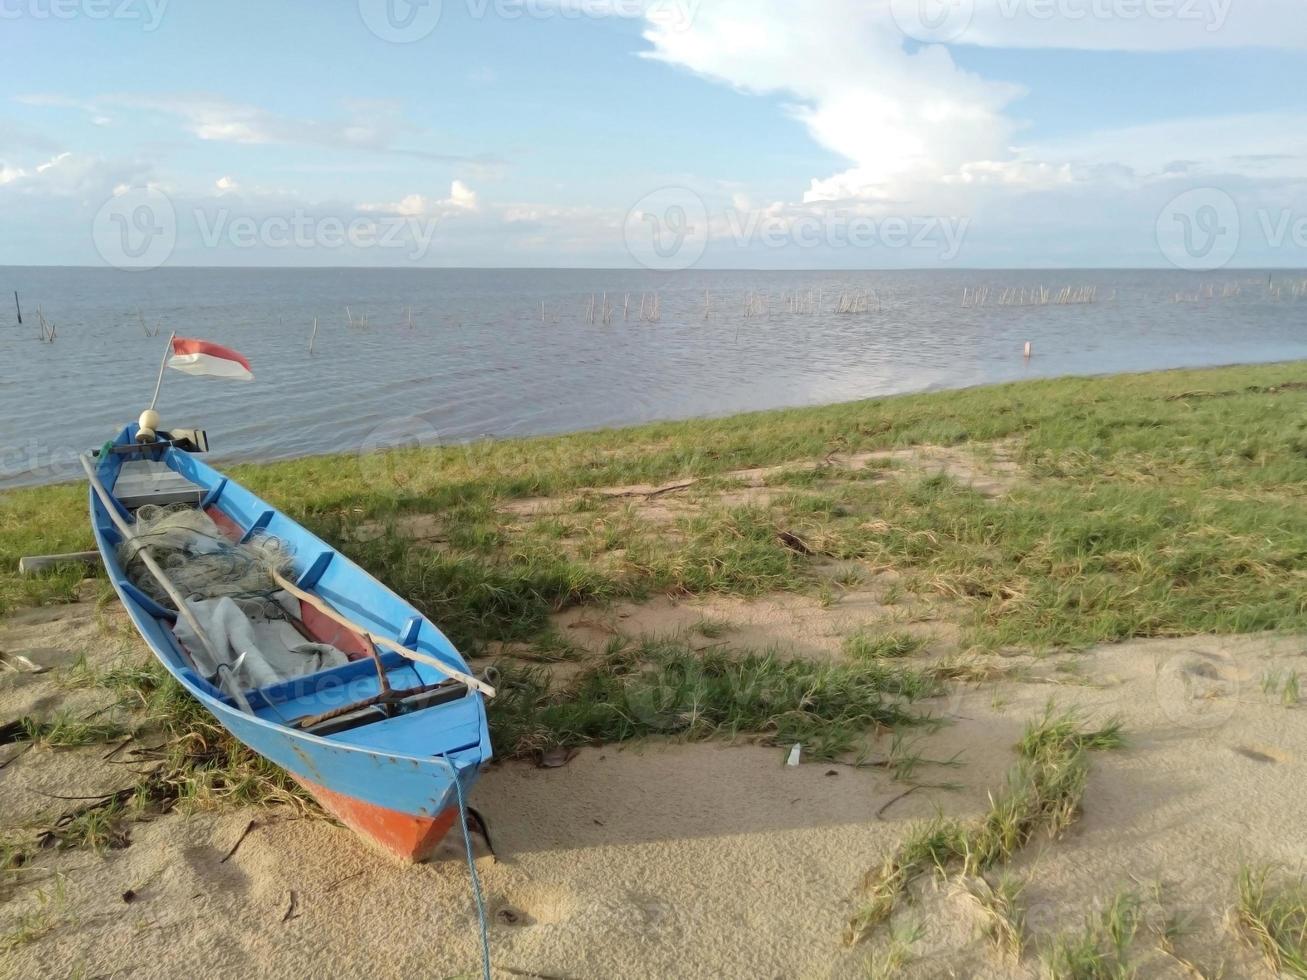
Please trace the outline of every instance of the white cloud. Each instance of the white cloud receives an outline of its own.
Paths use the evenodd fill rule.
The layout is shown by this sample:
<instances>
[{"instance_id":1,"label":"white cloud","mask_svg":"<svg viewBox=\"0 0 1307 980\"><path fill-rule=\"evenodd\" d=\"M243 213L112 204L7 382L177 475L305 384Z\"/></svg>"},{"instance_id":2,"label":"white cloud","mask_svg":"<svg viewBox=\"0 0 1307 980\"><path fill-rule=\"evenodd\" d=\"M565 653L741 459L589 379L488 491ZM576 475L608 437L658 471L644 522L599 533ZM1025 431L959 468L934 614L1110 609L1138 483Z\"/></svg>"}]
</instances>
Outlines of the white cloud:
<instances>
[{"instance_id":1,"label":"white cloud","mask_svg":"<svg viewBox=\"0 0 1307 980\"><path fill-rule=\"evenodd\" d=\"M129 164L110 164L98 157L70 152L62 152L35 165L26 167L0 164L0 186L25 194L64 197L105 191L135 172L136 168Z\"/></svg>"},{"instance_id":2,"label":"white cloud","mask_svg":"<svg viewBox=\"0 0 1307 980\"><path fill-rule=\"evenodd\" d=\"M451 185L450 196L444 199L433 199L418 193L410 194L394 203L367 203L360 205L359 210L368 213L395 215L405 217L441 217L460 212L476 212L480 210L479 195L461 180L454 180Z\"/></svg>"},{"instance_id":3,"label":"white cloud","mask_svg":"<svg viewBox=\"0 0 1307 980\"><path fill-rule=\"evenodd\" d=\"M649 17L644 36L654 46L649 56L749 92L790 97L790 111L817 143L847 159L852 166L838 174L814 177L801 197L805 204L862 202L890 209L969 214L988 194L1037 192L1076 184L1113 183L1167 173L1167 165L1184 159L1205 173L1230 172L1261 176L1287 176L1307 154L1302 120L1297 117L1190 120L1096 134L1076 142L1021 146L1021 127L1007 110L1021 90L959 68L946 46L905 43L901 10L919 10L927 0L815 0L797 17L792 0L718 0L701 5L690 25L676 30ZM974 16L961 39L965 43L1137 49L1253 44L1307 46L1307 21L1297 0L975 0ZM969 11L971 0L959 0L941 9ZM1203 36L1193 34L1196 17Z\"/></svg>"},{"instance_id":4,"label":"white cloud","mask_svg":"<svg viewBox=\"0 0 1307 980\"><path fill-rule=\"evenodd\" d=\"M1003 111L1021 90L1011 85L985 80L958 67L944 46L925 46L911 52L884 4L868 4L862 0L822 0L796 16L792 0L721 0L701 7L689 30L675 30L652 22L644 34L653 46L652 57L728 83L747 92L785 94L796 100L790 110L817 142L854 163L842 174L814 179L803 200L813 202L858 198L896 200L909 184L942 178L978 161L1007 159L1018 126Z\"/></svg>"},{"instance_id":5,"label":"white cloud","mask_svg":"<svg viewBox=\"0 0 1307 980\"><path fill-rule=\"evenodd\" d=\"M1307 160L1307 113L1269 112L1226 116L1191 118L1089 132L1081 137L1047 142L1026 151L1045 159L1062 159L1082 168L1120 164L1141 175L1158 175L1178 173L1237 174L1265 178L1292 177L1302 174ZM1179 168L1171 168L1174 163L1184 164Z\"/></svg>"},{"instance_id":6,"label":"white cloud","mask_svg":"<svg viewBox=\"0 0 1307 980\"><path fill-rule=\"evenodd\" d=\"M1121 250L1122 263L1152 261L1153 218L1172 195L1199 182L1238 183L1242 202L1303 201L1307 155L1307 113L1260 113L1101 130L1073 138L1035 140L1025 131L1013 108L1021 89L960 68L947 46L907 43L888 0L658 0L615 0L610 16L643 16L649 57L745 92L778 97L814 141L846 161L821 173L796 173L788 190L707 183L682 175L666 181L689 184L711 203L709 263L732 264L728 251L740 225L759 220L787 230L855 216L944 215L974 217L962 263L984 263L999 255L1072 262ZM459 262L499 261L623 264L624 207L485 200L464 179L442 186L394 176L397 155L454 164L448 170L481 185L494 160L435 152L431 132L409 124L395 101L346 101L318 118L300 118L214 95L104 95L88 101L38 93L15 98L33 108L79 112L98 126L147 113L157 128L189 133L197 140L251 147L274 145L311 148L278 174L367 174L332 187L367 186L370 200L307 201L301 189L260 187L258 171L232 176L172 174L169 189L181 214L226 209L260 218L295 214L390 217L440 223L432 255ZM1307 47L1307 18L1296 0L1011 0L975 0L976 10L958 43L1002 47L1062 47L1157 51L1233 45ZM91 214L113 187L158 179L149 165L19 144L0 126L0 205L76 195ZM822 263L813 255L753 251L764 263ZM911 261L910 256L845 252L848 262ZM1157 11L1174 2L1173 18L1115 16L1134 7ZM1222 15L1218 29L1179 16L1186 9ZM50 215L76 212L63 198L43 205ZM1096 5L1114 16L1081 18L1066 15ZM1134 239L1121 236L1125 225L1138 225ZM336 260L313 252L302 261Z\"/></svg>"},{"instance_id":7,"label":"white cloud","mask_svg":"<svg viewBox=\"0 0 1307 980\"><path fill-rule=\"evenodd\" d=\"M87 101L50 93L16 95L13 101L39 108L80 110L90 115L92 123L100 127L112 121L109 110L120 108L160 115L180 121L183 128L199 140L247 145L300 145L348 151L356 150L397 155L436 162L464 164L479 168L494 168L503 162L492 156L449 153L412 146L429 135L426 131L405 121L398 104L387 100L346 100L342 105L344 116L338 119L317 119L291 116L270 111L262 107L205 94L154 95L108 94Z\"/></svg>"},{"instance_id":8,"label":"white cloud","mask_svg":"<svg viewBox=\"0 0 1307 980\"><path fill-rule=\"evenodd\" d=\"M474 211L479 209L478 195L461 180L452 181L450 196L446 203L451 207L462 210Z\"/></svg>"}]
</instances>

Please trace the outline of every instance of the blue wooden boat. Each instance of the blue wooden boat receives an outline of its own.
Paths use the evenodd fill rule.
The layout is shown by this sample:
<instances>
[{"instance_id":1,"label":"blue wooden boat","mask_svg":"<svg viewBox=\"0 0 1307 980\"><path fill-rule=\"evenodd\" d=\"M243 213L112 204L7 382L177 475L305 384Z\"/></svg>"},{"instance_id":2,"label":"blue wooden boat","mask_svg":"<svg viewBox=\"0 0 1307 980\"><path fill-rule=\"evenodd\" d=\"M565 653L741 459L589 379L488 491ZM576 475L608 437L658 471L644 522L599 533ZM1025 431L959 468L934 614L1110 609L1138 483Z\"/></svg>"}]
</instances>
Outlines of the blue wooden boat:
<instances>
[{"instance_id":1,"label":"blue wooden boat","mask_svg":"<svg viewBox=\"0 0 1307 980\"><path fill-rule=\"evenodd\" d=\"M362 836L404 860L417 861L429 856L459 816L460 803L492 754L483 695L489 689L472 677L464 659L436 625L329 545L195 456L193 444L160 431L155 443L138 443L135 423L97 453L83 457L91 480L90 513L93 532L109 577L134 624L166 669L236 738L290 773L324 808ZM259 689L231 690L230 678L202 675L196 660L173 632L179 613L152 598L127 576L116 547L133 532L135 500L119 484L123 468L137 461L165 466L182 490L194 485L195 502L233 542L267 533L293 549L293 584L323 609L304 601L296 628L307 638L334 646L351 657L346 663ZM170 492L165 479L150 482L158 493ZM388 640L396 649L377 649Z\"/></svg>"}]
</instances>

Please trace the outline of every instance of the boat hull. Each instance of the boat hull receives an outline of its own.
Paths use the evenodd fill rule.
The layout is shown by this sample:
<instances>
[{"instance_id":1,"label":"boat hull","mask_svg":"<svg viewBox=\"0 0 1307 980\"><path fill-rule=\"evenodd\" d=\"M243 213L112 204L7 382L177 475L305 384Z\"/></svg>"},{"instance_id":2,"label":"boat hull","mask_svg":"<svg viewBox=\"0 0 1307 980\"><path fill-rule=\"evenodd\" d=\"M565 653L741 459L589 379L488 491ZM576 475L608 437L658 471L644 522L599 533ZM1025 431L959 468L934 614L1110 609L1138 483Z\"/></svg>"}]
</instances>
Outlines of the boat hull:
<instances>
[{"instance_id":1,"label":"boat hull","mask_svg":"<svg viewBox=\"0 0 1307 980\"><path fill-rule=\"evenodd\" d=\"M422 817L397 811L340 794L296 775L297 782L309 792L325 810L346 826L381 850L402 861L416 863L424 861L432 856L459 816L457 807L451 807L432 817Z\"/></svg>"},{"instance_id":2,"label":"boat hull","mask_svg":"<svg viewBox=\"0 0 1307 980\"><path fill-rule=\"evenodd\" d=\"M421 861L431 855L457 819L459 794L466 796L492 754L483 699L473 690L452 700L337 734L317 736L294 725L297 719L317 716L376 693L376 667L370 659L357 660L344 667L247 693L248 710L197 672L172 630L175 614L156 605L130 582L116 554L121 536L93 490L89 496L92 528L109 577L133 623L160 662L236 739L288 772L336 818L382 850L404 861ZM171 467L206 489L205 509L218 508L240 531L273 534L291 545L296 557L295 577L300 587L314 592L371 630L465 672L468 666L438 628L345 557L246 490L189 455L170 448L165 456ZM393 656L389 672L400 688L441 682L444 677L426 666ZM101 458L99 474L106 487L112 487L117 457ZM134 426L119 436L119 445L134 440Z\"/></svg>"}]
</instances>

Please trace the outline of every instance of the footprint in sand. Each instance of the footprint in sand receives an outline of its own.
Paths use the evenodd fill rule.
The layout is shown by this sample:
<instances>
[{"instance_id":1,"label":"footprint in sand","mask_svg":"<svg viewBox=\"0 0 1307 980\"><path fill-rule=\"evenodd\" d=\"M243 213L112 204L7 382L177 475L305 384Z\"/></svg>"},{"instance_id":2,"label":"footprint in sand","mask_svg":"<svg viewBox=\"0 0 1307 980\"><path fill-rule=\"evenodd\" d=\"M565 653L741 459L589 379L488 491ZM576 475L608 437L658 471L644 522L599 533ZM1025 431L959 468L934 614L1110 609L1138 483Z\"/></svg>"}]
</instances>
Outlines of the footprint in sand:
<instances>
[{"instance_id":1,"label":"footprint in sand","mask_svg":"<svg viewBox=\"0 0 1307 980\"><path fill-rule=\"evenodd\" d=\"M553 924L565 921L573 915L577 905L575 897L568 889L537 883L530 883L509 889L493 903L495 920L501 924L519 927L541 924Z\"/></svg>"}]
</instances>

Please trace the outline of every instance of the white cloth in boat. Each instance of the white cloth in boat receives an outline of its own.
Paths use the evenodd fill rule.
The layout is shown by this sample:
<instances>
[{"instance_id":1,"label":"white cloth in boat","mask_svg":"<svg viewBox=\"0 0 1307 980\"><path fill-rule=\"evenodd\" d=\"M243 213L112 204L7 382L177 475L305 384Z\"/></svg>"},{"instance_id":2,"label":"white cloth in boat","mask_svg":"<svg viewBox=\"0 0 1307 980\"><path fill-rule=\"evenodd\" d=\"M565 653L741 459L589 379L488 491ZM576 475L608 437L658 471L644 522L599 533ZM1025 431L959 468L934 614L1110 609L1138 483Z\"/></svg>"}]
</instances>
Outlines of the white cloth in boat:
<instances>
[{"instance_id":1,"label":"white cloth in boat","mask_svg":"<svg viewBox=\"0 0 1307 980\"><path fill-rule=\"evenodd\" d=\"M273 594L272 600L235 600L229 597L209 599L189 599L188 603L219 660L216 664L183 616L178 619L173 631L190 654L199 670L220 688L229 689L229 676L217 677L221 664L231 668L239 688L247 690L260 688L348 663L348 657L335 647L306 640L286 618L300 616L299 600L284 591Z\"/></svg>"}]
</instances>

